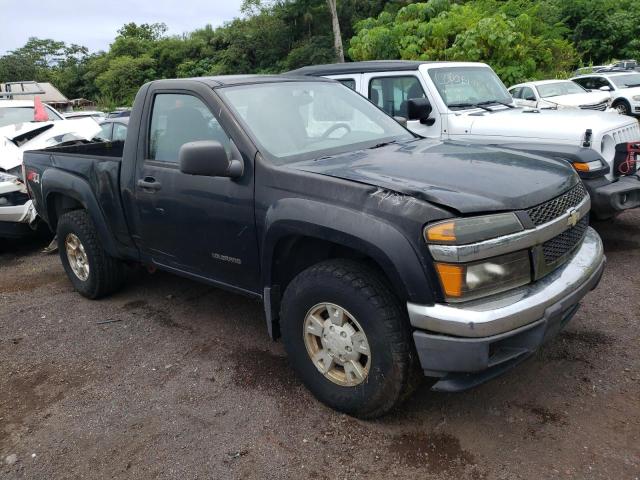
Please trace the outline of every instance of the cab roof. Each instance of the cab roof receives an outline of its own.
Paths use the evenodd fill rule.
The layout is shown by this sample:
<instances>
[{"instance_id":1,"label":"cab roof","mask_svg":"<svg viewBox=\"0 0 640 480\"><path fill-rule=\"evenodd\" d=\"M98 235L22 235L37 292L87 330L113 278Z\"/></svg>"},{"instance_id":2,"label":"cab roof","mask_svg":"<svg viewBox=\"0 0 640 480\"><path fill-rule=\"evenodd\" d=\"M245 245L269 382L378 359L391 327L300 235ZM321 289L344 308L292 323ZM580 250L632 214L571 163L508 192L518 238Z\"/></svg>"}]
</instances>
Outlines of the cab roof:
<instances>
[{"instance_id":1,"label":"cab roof","mask_svg":"<svg viewBox=\"0 0 640 480\"><path fill-rule=\"evenodd\" d=\"M175 83L187 81L194 81L203 83L213 88L218 87L238 85L269 83L279 83L293 81L321 81L332 82L332 80L321 78L317 78L311 79L287 74L279 75L258 75L227 75L203 77L198 77L178 79L170 79L156 80L151 83L167 82L165 83Z\"/></svg>"},{"instance_id":2,"label":"cab roof","mask_svg":"<svg viewBox=\"0 0 640 480\"><path fill-rule=\"evenodd\" d=\"M418 70L419 66L423 64L444 63L444 62L417 61L399 60L377 60L371 61L352 62L329 64L307 66L287 72L286 75L299 75L316 76L376 72L380 72L392 70L397 71L411 71Z\"/></svg>"}]
</instances>

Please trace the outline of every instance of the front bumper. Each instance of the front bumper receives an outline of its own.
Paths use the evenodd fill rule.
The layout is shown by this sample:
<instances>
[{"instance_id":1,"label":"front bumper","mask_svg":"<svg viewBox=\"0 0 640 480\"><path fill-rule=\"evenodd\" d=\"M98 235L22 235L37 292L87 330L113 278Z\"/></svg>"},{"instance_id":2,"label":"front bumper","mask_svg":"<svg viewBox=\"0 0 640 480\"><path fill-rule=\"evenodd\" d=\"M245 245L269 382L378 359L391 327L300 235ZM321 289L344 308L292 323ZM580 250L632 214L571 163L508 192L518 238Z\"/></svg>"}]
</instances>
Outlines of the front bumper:
<instances>
[{"instance_id":1,"label":"front bumper","mask_svg":"<svg viewBox=\"0 0 640 480\"><path fill-rule=\"evenodd\" d=\"M640 176L637 174L621 177L612 183L604 177L590 180L588 179L583 180L584 184L592 199L592 210L598 216L609 216L630 209L640 207Z\"/></svg>"},{"instance_id":2,"label":"front bumper","mask_svg":"<svg viewBox=\"0 0 640 480\"><path fill-rule=\"evenodd\" d=\"M411 325L419 330L414 331L413 336L421 365L426 375L442 378L433 388L442 391L457 391L469 388L497 376L526 358L561 330L577 310L579 301L599 283L604 267L605 259L601 239L595 231L589 227L581 246L567 263L535 283L492 298L456 306L441 304L427 306L407 303Z\"/></svg>"}]
</instances>

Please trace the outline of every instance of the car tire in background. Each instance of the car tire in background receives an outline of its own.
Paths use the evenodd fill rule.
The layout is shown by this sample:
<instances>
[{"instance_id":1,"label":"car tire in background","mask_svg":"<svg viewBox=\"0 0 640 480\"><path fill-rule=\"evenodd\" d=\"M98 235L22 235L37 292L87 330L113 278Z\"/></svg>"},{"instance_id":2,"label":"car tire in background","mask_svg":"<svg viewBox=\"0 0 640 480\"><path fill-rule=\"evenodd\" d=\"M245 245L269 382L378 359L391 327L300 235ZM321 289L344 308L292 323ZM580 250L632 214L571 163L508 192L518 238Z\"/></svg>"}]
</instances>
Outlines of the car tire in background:
<instances>
[{"instance_id":1,"label":"car tire in background","mask_svg":"<svg viewBox=\"0 0 640 480\"><path fill-rule=\"evenodd\" d=\"M58 221L57 230L58 247L61 260L64 268L75 289L84 296L91 299L97 299L108 295L118 290L124 282L125 276L125 267L124 263L109 256L102 246L92 220L86 210L76 210L63 214Z\"/></svg>"},{"instance_id":2,"label":"car tire in background","mask_svg":"<svg viewBox=\"0 0 640 480\"><path fill-rule=\"evenodd\" d=\"M611 107L617 110L619 114L624 115L631 115L631 108L629 102L623 99L619 99L621 100L614 101Z\"/></svg>"},{"instance_id":3,"label":"car tire in background","mask_svg":"<svg viewBox=\"0 0 640 480\"><path fill-rule=\"evenodd\" d=\"M416 386L418 363L406 313L401 303L377 272L363 264L348 260L328 260L310 267L296 276L287 287L282 302L280 322L282 337L291 365L308 389L321 401L332 408L360 418L374 418L385 414L408 396Z\"/></svg>"}]
</instances>

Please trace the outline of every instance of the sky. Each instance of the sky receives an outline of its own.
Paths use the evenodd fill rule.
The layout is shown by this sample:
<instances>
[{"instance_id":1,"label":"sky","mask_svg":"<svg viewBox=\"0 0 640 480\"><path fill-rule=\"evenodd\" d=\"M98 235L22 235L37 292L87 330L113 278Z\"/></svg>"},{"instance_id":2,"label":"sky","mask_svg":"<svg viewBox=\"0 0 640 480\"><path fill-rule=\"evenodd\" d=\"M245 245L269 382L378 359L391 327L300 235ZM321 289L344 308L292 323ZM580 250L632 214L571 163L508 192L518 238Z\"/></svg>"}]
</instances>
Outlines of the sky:
<instances>
[{"instance_id":1,"label":"sky","mask_svg":"<svg viewBox=\"0 0 640 480\"><path fill-rule=\"evenodd\" d=\"M115 37L119 28L128 22L145 23L164 22L169 28L169 34L181 34L204 26L209 23L216 27L240 15L241 0L100 0L0 0L0 55L24 45L29 37L47 38L86 46L91 52L106 50Z\"/></svg>"}]
</instances>

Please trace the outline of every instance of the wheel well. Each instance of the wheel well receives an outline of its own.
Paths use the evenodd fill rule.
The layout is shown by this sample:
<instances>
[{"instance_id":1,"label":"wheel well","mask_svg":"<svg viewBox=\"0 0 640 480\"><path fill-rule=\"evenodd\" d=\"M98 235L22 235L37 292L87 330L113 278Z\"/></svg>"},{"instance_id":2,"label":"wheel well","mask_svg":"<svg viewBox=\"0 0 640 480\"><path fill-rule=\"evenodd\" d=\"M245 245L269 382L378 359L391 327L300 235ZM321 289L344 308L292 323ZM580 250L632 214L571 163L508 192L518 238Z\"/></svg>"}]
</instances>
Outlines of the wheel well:
<instances>
[{"instance_id":1,"label":"wheel well","mask_svg":"<svg viewBox=\"0 0 640 480\"><path fill-rule=\"evenodd\" d=\"M47 200L48 218L51 229L55 232L59 218L64 214L76 210L83 209L84 207L78 200L63 194L51 193Z\"/></svg>"},{"instance_id":2,"label":"wheel well","mask_svg":"<svg viewBox=\"0 0 640 480\"><path fill-rule=\"evenodd\" d=\"M622 103L624 103L628 106L630 106L630 103L624 98L619 98L615 100L614 100L612 104L612 106L615 105Z\"/></svg>"},{"instance_id":3,"label":"wheel well","mask_svg":"<svg viewBox=\"0 0 640 480\"><path fill-rule=\"evenodd\" d=\"M309 267L325 260L341 258L355 260L363 263L379 273L381 278L400 300L405 300L408 296L401 286L394 285L389 280L389 276L378 262L370 256L356 249L340 244L325 240L312 237L297 235L292 235L280 240L276 246L272 262L271 284L278 287L279 292L284 293L288 285L296 275Z\"/></svg>"}]
</instances>

